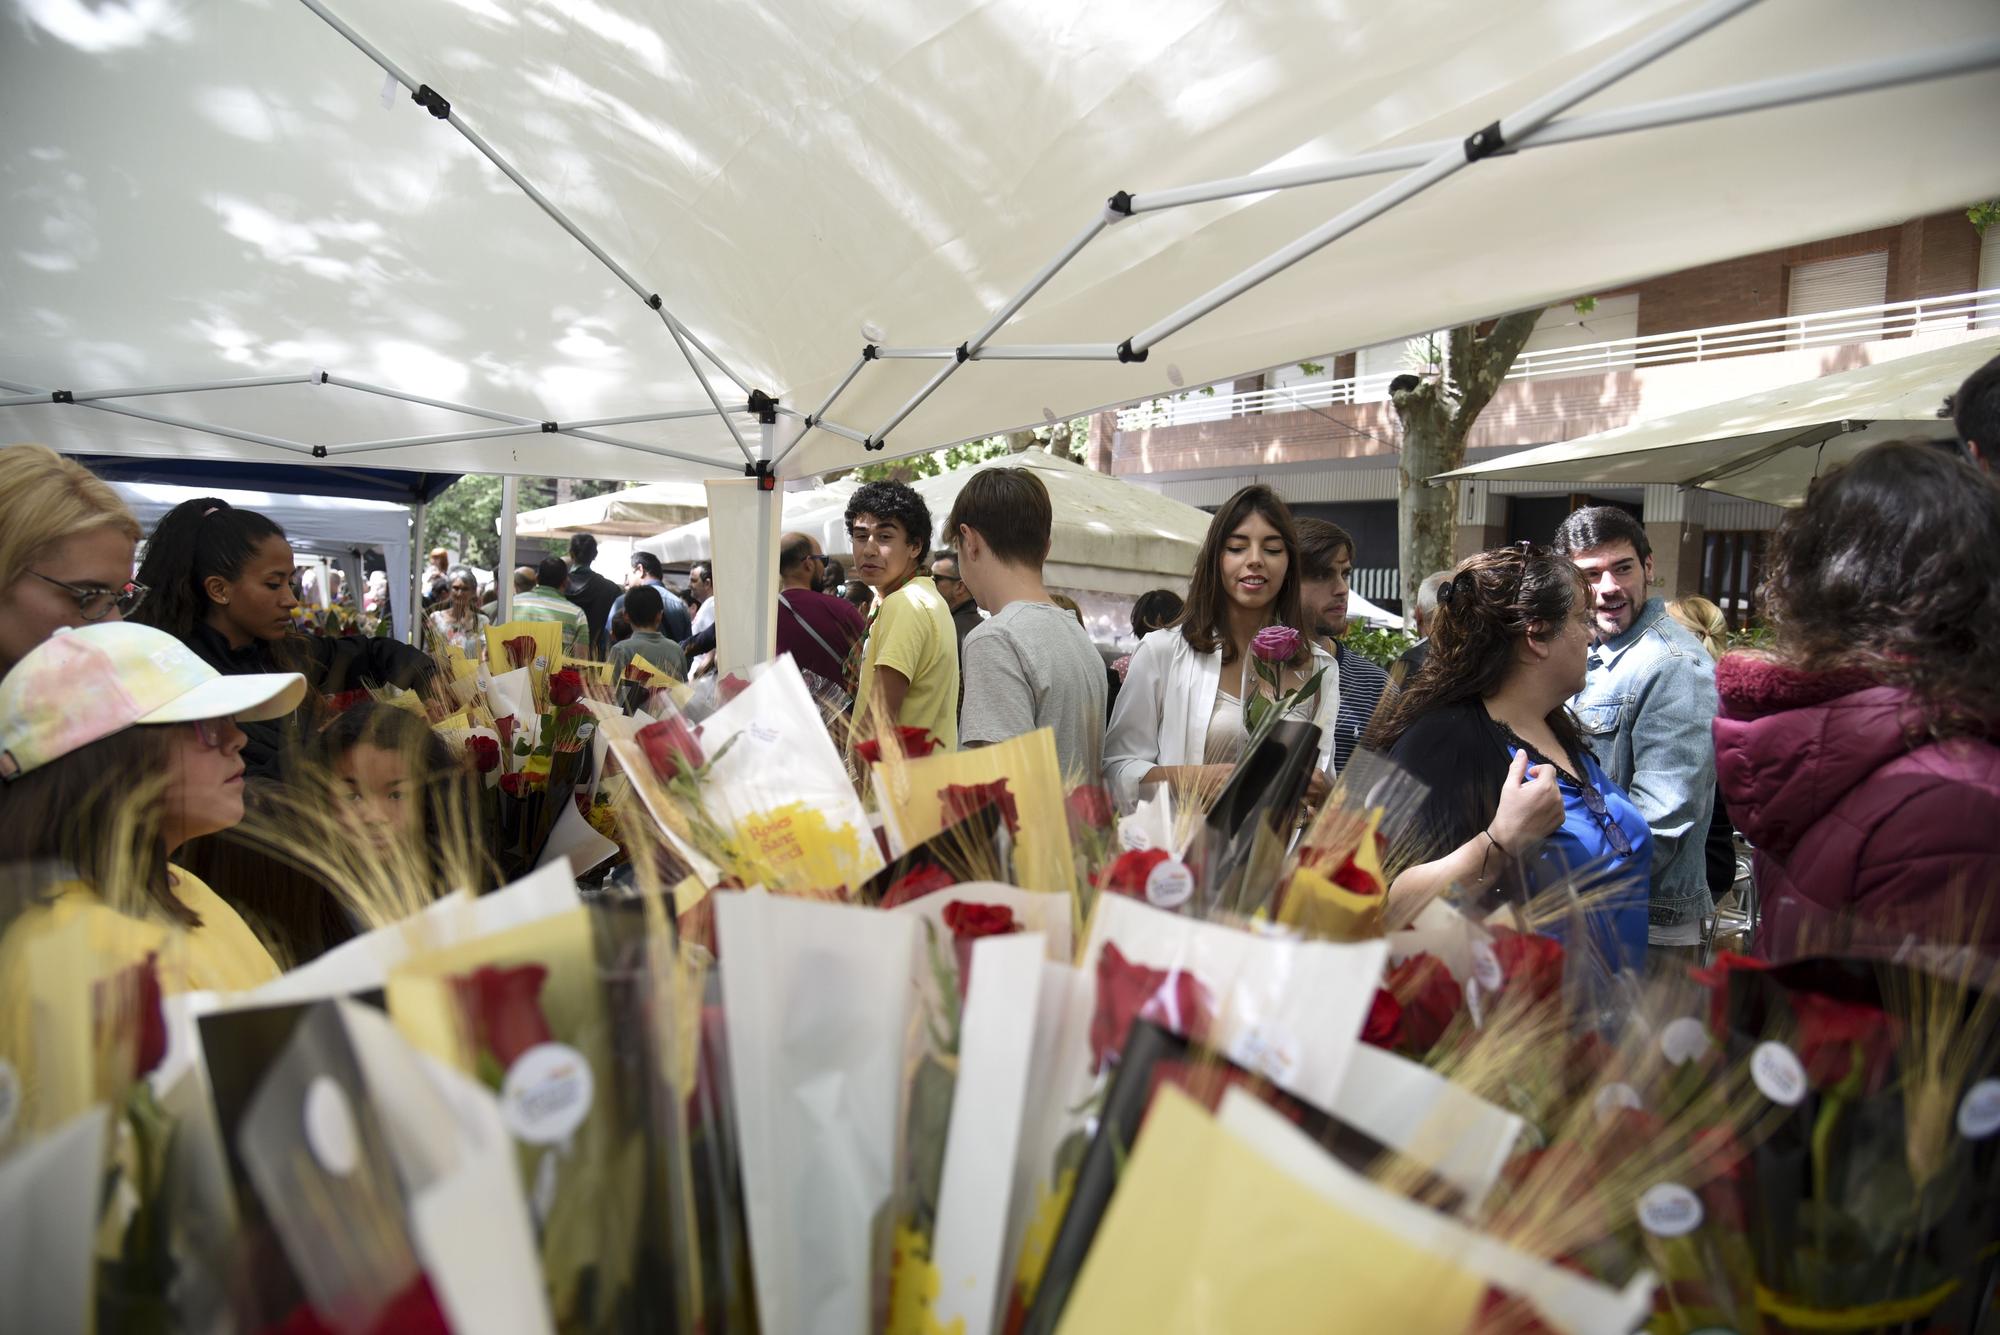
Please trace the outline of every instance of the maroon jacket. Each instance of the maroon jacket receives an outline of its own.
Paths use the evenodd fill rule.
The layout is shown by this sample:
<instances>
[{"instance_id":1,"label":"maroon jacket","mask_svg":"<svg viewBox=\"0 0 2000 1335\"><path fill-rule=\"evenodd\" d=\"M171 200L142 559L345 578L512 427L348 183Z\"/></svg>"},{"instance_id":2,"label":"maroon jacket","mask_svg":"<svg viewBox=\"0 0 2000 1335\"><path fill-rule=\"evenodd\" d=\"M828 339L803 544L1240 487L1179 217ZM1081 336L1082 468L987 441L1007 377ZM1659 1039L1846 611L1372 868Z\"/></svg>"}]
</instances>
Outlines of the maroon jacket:
<instances>
[{"instance_id":1,"label":"maroon jacket","mask_svg":"<svg viewBox=\"0 0 2000 1335\"><path fill-rule=\"evenodd\" d=\"M1911 740L1906 728L1913 718L1907 689L1876 684L1857 674L1809 675L1752 655L1733 654L1719 662L1716 676L1721 709L1714 723L1718 780L1737 828L1756 846L1755 875L1763 910L1755 952L1780 961L1811 953L1889 954L1911 937L1958 945L1975 934L1988 946L2000 946L2000 747L1985 739Z\"/></svg>"}]
</instances>

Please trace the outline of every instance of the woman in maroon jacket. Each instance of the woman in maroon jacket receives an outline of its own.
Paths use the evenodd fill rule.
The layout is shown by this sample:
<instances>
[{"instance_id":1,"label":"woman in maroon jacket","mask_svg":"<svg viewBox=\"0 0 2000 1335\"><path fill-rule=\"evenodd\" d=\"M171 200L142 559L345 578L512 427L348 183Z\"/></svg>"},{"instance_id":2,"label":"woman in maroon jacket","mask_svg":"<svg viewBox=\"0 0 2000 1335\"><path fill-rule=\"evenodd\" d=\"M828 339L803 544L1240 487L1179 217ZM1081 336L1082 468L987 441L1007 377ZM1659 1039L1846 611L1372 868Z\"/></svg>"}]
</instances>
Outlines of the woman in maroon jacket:
<instances>
[{"instance_id":1,"label":"woman in maroon jacket","mask_svg":"<svg viewBox=\"0 0 2000 1335\"><path fill-rule=\"evenodd\" d=\"M1871 449L1820 482L1781 529L1765 589L1765 612L1777 635L1772 654L1730 654L1718 664L1717 774L1738 827L1756 847L1755 876L1763 906L1756 953L1779 960L1815 953L1889 954L1909 941L2000 946L2000 649L2000 489L1959 459L1924 444L1888 444Z\"/></svg>"}]
</instances>

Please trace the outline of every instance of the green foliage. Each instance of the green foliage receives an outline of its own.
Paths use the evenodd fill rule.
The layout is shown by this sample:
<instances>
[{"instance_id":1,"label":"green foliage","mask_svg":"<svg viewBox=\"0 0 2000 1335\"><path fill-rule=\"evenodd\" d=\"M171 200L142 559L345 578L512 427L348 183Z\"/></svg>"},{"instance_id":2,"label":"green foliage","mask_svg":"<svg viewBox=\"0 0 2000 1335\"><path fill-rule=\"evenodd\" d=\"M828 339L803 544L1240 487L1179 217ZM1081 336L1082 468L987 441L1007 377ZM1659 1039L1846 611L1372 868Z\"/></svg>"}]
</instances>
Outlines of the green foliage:
<instances>
[{"instance_id":1,"label":"green foliage","mask_svg":"<svg viewBox=\"0 0 2000 1335\"><path fill-rule=\"evenodd\" d=\"M1983 236L1987 229L1996 222L2000 222L2000 198L1981 202L1967 209L1966 216L1979 234Z\"/></svg>"},{"instance_id":2,"label":"green foliage","mask_svg":"<svg viewBox=\"0 0 2000 1335\"><path fill-rule=\"evenodd\" d=\"M1760 624L1752 624L1741 629L1730 631L1726 638L1726 648L1731 651L1742 649L1769 649L1774 641L1774 634L1770 627Z\"/></svg>"},{"instance_id":3,"label":"green foliage","mask_svg":"<svg viewBox=\"0 0 2000 1335\"><path fill-rule=\"evenodd\" d=\"M941 449L888 462L864 465L853 470L851 475L863 482L882 481L912 482L1007 455L1030 445L1043 446L1062 456L1081 459L1085 454L1089 430L1089 417L1080 417L1027 432L1018 432L985 437Z\"/></svg>"},{"instance_id":4,"label":"green foliage","mask_svg":"<svg viewBox=\"0 0 2000 1335\"><path fill-rule=\"evenodd\" d=\"M1302 361L1297 364L1300 371L1308 377L1317 376L1325 372L1326 368L1324 364L1308 361Z\"/></svg>"},{"instance_id":5,"label":"green foliage","mask_svg":"<svg viewBox=\"0 0 2000 1335\"><path fill-rule=\"evenodd\" d=\"M1598 299L1594 296L1585 296L1577 299L1573 304L1574 308L1578 314L1586 316L1594 312L1598 305Z\"/></svg>"},{"instance_id":6,"label":"green foliage","mask_svg":"<svg viewBox=\"0 0 2000 1335\"><path fill-rule=\"evenodd\" d=\"M1408 649L1415 643L1417 637L1405 630L1373 627L1361 622L1355 622L1340 641L1346 648L1367 658L1387 669Z\"/></svg>"},{"instance_id":7,"label":"green foliage","mask_svg":"<svg viewBox=\"0 0 2000 1335\"><path fill-rule=\"evenodd\" d=\"M459 553L464 561L488 570L495 566L499 557L499 539L496 525L502 501L503 479L498 475L467 473L428 504L419 547L425 551L441 545ZM557 491L557 479L521 478L517 506L524 512L552 504ZM613 481L579 480L572 483L572 499L584 499L620 489L626 484Z\"/></svg>"}]
</instances>

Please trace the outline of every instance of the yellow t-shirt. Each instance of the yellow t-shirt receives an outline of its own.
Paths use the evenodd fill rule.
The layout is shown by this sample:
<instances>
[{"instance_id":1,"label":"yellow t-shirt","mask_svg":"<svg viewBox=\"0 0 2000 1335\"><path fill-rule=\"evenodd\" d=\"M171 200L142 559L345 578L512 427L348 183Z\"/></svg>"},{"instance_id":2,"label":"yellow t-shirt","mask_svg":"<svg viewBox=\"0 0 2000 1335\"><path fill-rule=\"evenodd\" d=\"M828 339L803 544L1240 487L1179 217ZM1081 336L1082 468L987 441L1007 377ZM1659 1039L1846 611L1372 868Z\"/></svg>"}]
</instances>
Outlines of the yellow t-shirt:
<instances>
[{"instance_id":1,"label":"yellow t-shirt","mask_svg":"<svg viewBox=\"0 0 2000 1335\"><path fill-rule=\"evenodd\" d=\"M106 906L92 888L78 881L58 886L51 900L23 911L0 939L0 975L19 977L27 971L7 966L25 960L25 953L40 938L81 923L89 951L101 967L100 977L107 977L155 952L162 992L206 991L229 992L251 989L277 977L280 971L270 955L243 919L202 880L184 869L170 866L171 889L177 898L203 920L199 928L185 929L160 917L139 918Z\"/></svg>"},{"instance_id":2,"label":"yellow t-shirt","mask_svg":"<svg viewBox=\"0 0 2000 1335\"><path fill-rule=\"evenodd\" d=\"M917 576L883 601L872 623L858 686L856 718L867 733L873 676L878 667L892 668L903 675L910 683L899 721L902 726L925 728L945 750L957 749L957 713L960 677L956 634L949 608L928 576Z\"/></svg>"}]
</instances>

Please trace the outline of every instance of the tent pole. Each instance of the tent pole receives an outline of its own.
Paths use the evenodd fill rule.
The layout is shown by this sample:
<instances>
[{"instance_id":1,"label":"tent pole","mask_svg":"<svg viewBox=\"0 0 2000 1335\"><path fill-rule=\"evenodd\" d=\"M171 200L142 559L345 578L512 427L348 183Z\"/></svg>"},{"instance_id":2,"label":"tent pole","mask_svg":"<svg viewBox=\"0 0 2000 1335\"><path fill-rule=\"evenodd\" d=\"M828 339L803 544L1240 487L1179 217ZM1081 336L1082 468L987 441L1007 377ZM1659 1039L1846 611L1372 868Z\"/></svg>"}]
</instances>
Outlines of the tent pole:
<instances>
[{"instance_id":1,"label":"tent pole","mask_svg":"<svg viewBox=\"0 0 2000 1335\"><path fill-rule=\"evenodd\" d=\"M714 470L723 475L734 475L728 465L714 459L693 455L665 447L603 435L587 430L579 430L560 425L557 433L620 447L671 459Z\"/></svg>"},{"instance_id":2,"label":"tent pole","mask_svg":"<svg viewBox=\"0 0 2000 1335\"><path fill-rule=\"evenodd\" d=\"M975 334L964 345L970 355L977 355L987 340L1002 327L1067 264L1112 221L1124 216L1108 207L1077 233L1057 256L1047 264Z\"/></svg>"},{"instance_id":3,"label":"tent pole","mask_svg":"<svg viewBox=\"0 0 2000 1335\"><path fill-rule=\"evenodd\" d=\"M1952 48L1759 81L1647 103L1620 110L1559 119L1509 145L1510 149L1538 148L1764 110L1966 74L2000 65L2000 39ZM1326 183L1417 167L1455 146L1457 141L1440 140L1363 154L1336 162L1275 170L1130 196L1134 215L1241 196Z\"/></svg>"},{"instance_id":4,"label":"tent pole","mask_svg":"<svg viewBox=\"0 0 2000 1335\"><path fill-rule=\"evenodd\" d=\"M966 360L1033 360L1062 361L1119 360L1117 348L1112 344L1004 344L974 348L968 342ZM884 360L945 360L958 358L959 350L954 348L911 347L878 349L874 356Z\"/></svg>"},{"instance_id":5,"label":"tent pole","mask_svg":"<svg viewBox=\"0 0 2000 1335\"><path fill-rule=\"evenodd\" d=\"M1347 209L1333 219L1132 336L1123 346L1136 358L1150 347L1349 233L1487 155L1529 135L1559 113L1611 85L1754 4L1757 0L1714 0L1530 103L1519 111L1469 136L1464 145L1447 148L1420 168Z\"/></svg>"},{"instance_id":6,"label":"tent pole","mask_svg":"<svg viewBox=\"0 0 2000 1335\"><path fill-rule=\"evenodd\" d=\"M754 464L755 461L741 432L723 407L707 375L702 369L688 343L673 320L661 309L659 313L663 322L714 408L715 414L721 419L742 454L746 464Z\"/></svg>"},{"instance_id":7,"label":"tent pole","mask_svg":"<svg viewBox=\"0 0 2000 1335\"><path fill-rule=\"evenodd\" d=\"M502 499L500 513L500 540L499 569L495 571L498 623L511 621L513 573L516 563L516 515L518 507L518 478L511 473L502 476Z\"/></svg>"},{"instance_id":8,"label":"tent pole","mask_svg":"<svg viewBox=\"0 0 2000 1335\"><path fill-rule=\"evenodd\" d=\"M423 598L423 572L429 561L423 545L428 503L419 499L411 509L412 536L411 543L411 568L409 572L410 609L409 643L418 648L424 647L423 629L426 617Z\"/></svg>"},{"instance_id":9,"label":"tent pole","mask_svg":"<svg viewBox=\"0 0 2000 1335\"><path fill-rule=\"evenodd\" d=\"M579 428L588 428L669 421L692 420L713 417L717 414L711 409L686 409L570 422L566 421L560 424L562 430L568 431ZM745 414L751 410L745 405L728 411Z\"/></svg>"},{"instance_id":10,"label":"tent pole","mask_svg":"<svg viewBox=\"0 0 2000 1335\"><path fill-rule=\"evenodd\" d=\"M871 352L865 352L853 365L818 408L806 418L810 422L817 423L851 384L869 360L876 354ZM779 461L797 444L796 440L779 454Z\"/></svg>"},{"instance_id":11,"label":"tent pole","mask_svg":"<svg viewBox=\"0 0 2000 1335\"><path fill-rule=\"evenodd\" d=\"M440 400L323 372L319 376L321 383L388 398L518 425L538 425L541 420L451 401Z\"/></svg>"},{"instance_id":12,"label":"tent pole","mask_svg":"<svg viewBox=\"0 0 2000 1335\"><path fill-rule=\"evenodd\" d=\"M337 456L363 452L458 442L505 438L542 433L543 429L538 422L482 430L441 433L432 435L387 439L323 446L326 456Z\"/></svg>"},{"instance_id":13,"label":"tent pole","mask_svg":"<svg viewBox=\"0 0 2000 1335\"><path fill-rule=\"evenodd\" d=\"M79 403L110 398L124 398L306 383L312 378L306 375L284 375L230 380L119 388L103 390L71 391L71 401ZM25 406L50 402L50 394L23 393L0 398L0 407Z\"/></svg>"},{"instance_id":14,"label":"tent pole","mask_svg":"<svg viewBox=\"0 0 2000 1335\"><path fill-rule=\"evenodd\" d=\"M657 293L640 283L482 137L451 110L448 103L432 89L430 102L421 101L418 92L428 87L404 71L335 14L320 0L299 0L373 62L403 85L431 114L447 122L530 198L540 209L604 265L642 301L659 312L686 355L686 345L681 341L684 328L664 309ZM751 387L724 361L702 344L701 353L748 395Z\"/></svg>"},{"instance_id":15,"label":"tent pole","mask_svg":"<svg viewBox=\"0 0 2000 1335\"><path fill-rule=\"evenodd\" d=\"M314 456L315 447L286 439L204 423L106 402L92 401L76 405L97 411L113 413L184 429L253 443L306 456Z\"/></svg>"},{"instance_id":16,"label":"tent pole","mask_svg":"<svg viewBox=\"0 0 2000 1335\"><path fill-rule=\"evenodd\" d=\"M956 372L963 363L954 360L948 363L939 371L914 395L907 401L880 427L864 445L871 446L880 444L888 434Z\"/></svg>"}]
</instances>

